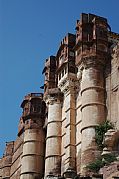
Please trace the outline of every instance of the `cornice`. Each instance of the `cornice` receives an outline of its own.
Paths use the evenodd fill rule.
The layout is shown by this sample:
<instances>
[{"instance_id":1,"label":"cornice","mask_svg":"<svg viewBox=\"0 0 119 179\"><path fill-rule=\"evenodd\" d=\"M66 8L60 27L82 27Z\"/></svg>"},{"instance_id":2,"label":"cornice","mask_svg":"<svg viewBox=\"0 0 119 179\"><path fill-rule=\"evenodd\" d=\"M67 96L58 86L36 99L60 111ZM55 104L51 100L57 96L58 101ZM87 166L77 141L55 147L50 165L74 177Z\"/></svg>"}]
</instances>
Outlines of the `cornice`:
<instances>
[{"instance_id":1,"label":"cornice","mask_svg":"<svg viewBox=\"0 0 119 179\"><path fill-rule=\"evenodd\" d=\"M72 73L70 73L68 74L59 81L58 86L61 91L63 94L71 93L75 93L80 90L79 89L80 84L78 78L77 80L77 75Z\"/></svg>"},{"instance_id":2,"label":"cornice","mask_svg":"<svg viewBox=\"0 0 119 179\"><path fill-rule=\"evenodd\" d=\"M46 104L48 104L49 106L49 104L53 105L55 103L61 103L63 99L63 94L60 90L59 88L52 88L54 89L49 89L47 95L45 96L45 100Z\"/></svg>"}]
</instances>

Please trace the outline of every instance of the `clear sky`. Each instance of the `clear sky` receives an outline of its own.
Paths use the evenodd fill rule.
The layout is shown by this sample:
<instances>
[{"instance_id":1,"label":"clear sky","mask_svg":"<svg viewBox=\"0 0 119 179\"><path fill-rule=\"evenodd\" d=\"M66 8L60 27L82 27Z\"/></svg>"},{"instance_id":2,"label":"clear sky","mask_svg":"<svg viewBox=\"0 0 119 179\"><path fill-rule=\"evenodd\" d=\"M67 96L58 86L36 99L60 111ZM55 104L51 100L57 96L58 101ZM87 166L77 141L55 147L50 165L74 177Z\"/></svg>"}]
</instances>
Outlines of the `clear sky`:
<instances>
[{"instance_id":1,"label":"clear sky","mask_svg":"<svg viewBox=\"0 0 119 179\"><path fill-rule=\"evenodd\" d=\"M68 32L75 33L75 28L76 20L80 18L80 14L83 12L90 13L94 13L101 16L107 17L113 31L119 33L119 0L0 0L0 156L2 156L4 150L5 142L8 141L15 140L17 133L18 126L18 122L22 112L20 105L24 96L28 93L33 92L39 92L40 88L43 84L43 78L41 73L43 68L44 60L51 55L55 55L59 44L61 40Z\"/></svg>"}]
</instances>

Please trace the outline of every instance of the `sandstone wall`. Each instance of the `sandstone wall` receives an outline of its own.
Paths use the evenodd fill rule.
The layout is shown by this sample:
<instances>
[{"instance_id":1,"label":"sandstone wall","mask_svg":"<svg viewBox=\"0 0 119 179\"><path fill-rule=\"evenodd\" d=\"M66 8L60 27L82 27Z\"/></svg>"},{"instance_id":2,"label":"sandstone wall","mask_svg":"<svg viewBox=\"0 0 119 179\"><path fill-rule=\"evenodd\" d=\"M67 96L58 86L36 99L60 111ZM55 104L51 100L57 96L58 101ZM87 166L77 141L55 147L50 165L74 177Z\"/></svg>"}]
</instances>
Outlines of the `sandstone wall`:
<instances>
[{"instance_id":1,"label":"sandstone wall","mask_svg":"<svg viewBox=\"0 0 119 179\"><path fill-rule=\"evenodd\" d=\"M14 143L14 152L12 158L12 163L10 173L11 178L9 179L19 179L20 178L21 164L21 158L23 151L23 135L19 136L21 137L18 137Z\"/></svg>"},{"instance_id":2,"label":"sandstone wall","mask_svg":"<svg viewBox=\"0 0 119 179\"><path fill-rule=\"evenodd\" d=\"M106 70L109 72L106 75L106 90L107 96L106 100L107 108L107 119L111 121L115 126L115 129L116 127L119 131L119 119L118 121L119 115L119 45L116 45L115 47L111 49L112 57L110 65Z\"/></svg>"},{"instance_id":3,"label":"sandstone wall","mask_svg":"<svg viewBox=\"0 0 119 179\"><path fill-rule=\"evenodd\" d=\"M10 175L10 171L12 163L12 159L14 144L14 142L7 142L6 145L5 152L2 159L0 161L0 177L3 178L7 178L8 177L9 179Z\"/></svg>"}]
</instances>

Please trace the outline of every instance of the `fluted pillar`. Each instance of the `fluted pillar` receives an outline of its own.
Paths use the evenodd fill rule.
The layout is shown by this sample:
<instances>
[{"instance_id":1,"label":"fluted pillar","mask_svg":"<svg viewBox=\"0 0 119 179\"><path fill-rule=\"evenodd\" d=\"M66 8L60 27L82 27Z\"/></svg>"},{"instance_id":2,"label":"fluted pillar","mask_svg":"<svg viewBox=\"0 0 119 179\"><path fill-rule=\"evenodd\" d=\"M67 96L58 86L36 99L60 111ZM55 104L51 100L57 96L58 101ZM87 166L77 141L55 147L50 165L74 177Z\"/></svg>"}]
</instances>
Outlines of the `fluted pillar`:
<instances>
[{"instance_id":1,"label":"fluted pillar","mask_svg":"<svg viewBox=\"0 0 119 179\"><path fill-rule=\"evenodd\" d=\"M75 146L76 142L76 134L75 127L76 129L75 122L75 94L73 89L72 88L68 90L65 94L65 102L66 106L65 107L66 120L65 122L66 134L65 138L66 136L65 146L64 144L65 148L65 159L64 166L65 164L64 170L65 168L64 172L65 171L70 168L72 168L74 171L76 168L76 144Z\"/></svg>"},{"instance_id":2,"label":"fluted pillar","mask_svg":"<svg viewBox=\"0 0 119 179\"><path fill-rule=\"evenodd\" d=\"M84 69L82 75L81 89L82 101L82 105L81 109L82 115L82 122L81 131L82 135L81 154L81 173L84 175L86 175L86 168L85 170L86 165L90 163L94 160L95 160L96 156L98 156L98 151L99 153L95 139L95 127L99 124L103 123L105 120L105 98L104 79L104 73L103 68L104 70L103 64L99 63L98 64L98 59L92 57L92 59L90 58L85 59L84 64Z\"/></svg>"},{"instance_id":3,"label":"fluted pillar","mask_svg":"<svg viewBox=\"0 0 119 179\"><path fill-rule=\"evenodd\" d=\"M76 74L70 73L68 74L67 74L66 78L63 79L62 82L59 83L59 87L64 94L63 108L65 115L64 115L65 117L62 122L62 134L63 132L62 141L62 154L63 152L62 159L62 173L67 173L67 170L70 170L75 171L76 169L76 94L78 86Z\"/></svg>"},{"instance_id":4,"label":"fluted pillar","mask_svg":"<svg viewBox=\"0 0 119 179\"><path fill-rule=\"evenodd\" d=\"M61 93L56 89L53 93L48 95L47 97L48 111L48 117L47 128L46 145L45 165L45 176L49 175L51 173L55 176L57 176L61 174L61 131L62 107L61 97Z\"/></svg>"}]
</instances>

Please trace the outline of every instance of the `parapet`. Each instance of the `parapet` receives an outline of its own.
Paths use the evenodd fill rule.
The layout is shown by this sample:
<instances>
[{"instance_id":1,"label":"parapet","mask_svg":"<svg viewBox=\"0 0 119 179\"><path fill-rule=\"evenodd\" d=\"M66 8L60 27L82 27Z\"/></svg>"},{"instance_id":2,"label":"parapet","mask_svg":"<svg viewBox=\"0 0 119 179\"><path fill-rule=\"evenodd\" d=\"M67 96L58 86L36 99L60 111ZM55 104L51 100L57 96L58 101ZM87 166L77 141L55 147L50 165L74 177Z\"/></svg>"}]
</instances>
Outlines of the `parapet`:
<instances>
[{"instance_id":1,"label":"parapet","mask_svg":"<svg viewBox=\"0 0 119 179\"><path fill-rule=\"evenodd\" d=\"M76 65L80 64L82 60L82 59L93 56L96 57L97 55L99 59L100 58L107 57L108 49L108 32L110 31L110 27L109 26L106 18L100 17L93 14L86 14L82 13L81 16L80 20L77 21L76 26L76 43L75 47L76 61Z\"/></svg>"},{"instance_id":2,"label":"parapet","mask_svg":"<svg viewBox=\"0 0 119 179\"><path fill-rule=\"evenodd\" d=\"M45 89L44 90L44 95L46 95L48 91L48 89L50 89L55 88L57 83L56 70L56 61L55 56L50 56L47 60L46 58L45 66L43 70L42 75L44 72L45 76L45 79L44 84L41 88Z\"/></svg>"},{"instance_id":3,"label":"parapet","mask_svg":"<svg viewBox=\"0 0 119 179\"><path fill-rule=\"evenodd\" d=\"M6 146L4 156L12 155L13 154L14 142L15 141L9 141L11 142L6 142Z\"/></svg>"},{"instance_id":4,"label":"parapet","mask_svg":"<svg viewBox=\"0 0 119 179\"><path fill-rule=\"evenodd\" d=\"M22 109L23 107L23 112L22 116L23 120L24 121L33 117L38 117L43 118L43 117L45 113L45 102L43 100L43 94L41 93L31 93L26 96L25 97L21 105Z\"/></svg>"},{"instance_id":5,"label":"parapet","mask_svg":"<svg viewBox=\"0 0 119 179\"><path fill-rule=\"evenodd\" d=\"M12 163L12 158L14 146L14 142L13 141L11 142L6 142L6 146L4 154L2 159L0 159L0 176L2 176L4 178L9 178L10 176L10 170Z\"/></svg>"},{"instance_id":6,"label":"parapet","mask_svg":"<svg viewBox=\"0 0 119 179\"><path fill-rule=\"evenodd\" d=\"M75 58L75 54L73 49L75 45L75 35L70 33L68 33L63 39L60 44L60 46L57 52L56 59L56 64L58 73L62 67L63 68L65 64L69 63L73 64L75 61L74 56Z\"/></svg>"}]
</instances>

